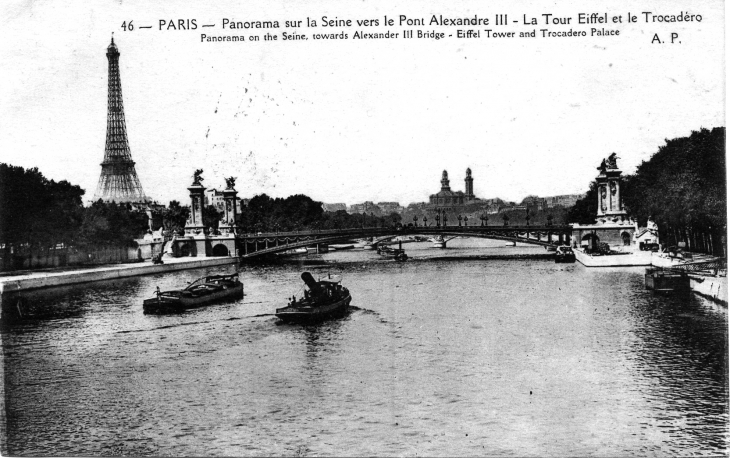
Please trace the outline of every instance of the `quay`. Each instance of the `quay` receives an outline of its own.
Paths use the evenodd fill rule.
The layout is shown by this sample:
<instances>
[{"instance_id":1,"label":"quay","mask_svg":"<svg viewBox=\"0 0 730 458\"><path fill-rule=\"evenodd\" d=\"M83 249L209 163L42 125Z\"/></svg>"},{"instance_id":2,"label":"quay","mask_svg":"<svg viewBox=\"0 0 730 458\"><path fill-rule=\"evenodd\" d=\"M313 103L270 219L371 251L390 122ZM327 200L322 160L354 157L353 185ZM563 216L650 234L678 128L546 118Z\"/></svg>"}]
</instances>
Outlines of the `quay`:
<instances>
[{"instance_id":1,"label":"quay","mask_svg":"<svg viewBox=\"0 0 730 458\"><path fill-rule=\"evenodd\" d=\"M574 249L576 260L587 267L624 267L649 266L653 265L654 252L646 251L628 252L624 254L595 256L587 253L580 249Z\"/></svg>"},{"instance_id":2,"label":"quay","mask_svg":"<svg viewBox=\"0 0 730 458\"><path fill-rule=\"evenodd\" d=\"M225 256L220 257L192 258L188 257L180 258L164 258L165 263L156 265L149 262L98 266L93 268L65 271L30 272L19 275L0 277L0 302L5 294L43 288L76 284L144 275L233 264L238 264L238 258Z\"/></svg>"}]
</instances>

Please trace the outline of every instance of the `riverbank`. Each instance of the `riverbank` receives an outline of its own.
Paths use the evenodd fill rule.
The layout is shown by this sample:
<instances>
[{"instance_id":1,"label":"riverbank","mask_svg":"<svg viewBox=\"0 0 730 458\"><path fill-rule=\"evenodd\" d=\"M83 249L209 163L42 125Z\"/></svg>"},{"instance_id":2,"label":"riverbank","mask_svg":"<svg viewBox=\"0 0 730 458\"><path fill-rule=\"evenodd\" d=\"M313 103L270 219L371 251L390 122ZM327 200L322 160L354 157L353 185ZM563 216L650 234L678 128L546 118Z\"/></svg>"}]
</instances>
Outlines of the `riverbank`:
<instances>
[{"instance_id":1,"label":"riverbank","mask_svg":"<svg viewBox=\"0 0 730 458\"><path fill-rule=\"evenodd\" d=\"M72 270L32 272L28 272L18 275L0 277L0 302L4 294L43 288L76 284L136 276L231 264L237 264L238 258L230 257L187 258L165 258L165 263L154 265L151 261L140 263L123 264L99 266L91 268Z\"/></svg>"},{"instance_id":2,"label":"riverbank","mask_svg":"<svg viewBox=\"0 0 730 458\"><path fill-rule=\"evenodd\" d=\"M689 274L690 287L693 292L707 299L725 306L728 306L728 290L727 277L717 276L709 276L694 274Z\"/></svg>"}]
</instances>

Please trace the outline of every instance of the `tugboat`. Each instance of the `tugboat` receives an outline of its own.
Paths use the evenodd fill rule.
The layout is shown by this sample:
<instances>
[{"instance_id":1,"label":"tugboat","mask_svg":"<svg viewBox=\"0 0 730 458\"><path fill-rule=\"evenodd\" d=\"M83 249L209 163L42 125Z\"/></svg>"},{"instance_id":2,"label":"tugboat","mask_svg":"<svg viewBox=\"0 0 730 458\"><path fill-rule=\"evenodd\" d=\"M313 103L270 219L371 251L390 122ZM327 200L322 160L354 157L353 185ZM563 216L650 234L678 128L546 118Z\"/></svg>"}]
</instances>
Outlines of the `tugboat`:
<instances>
[{"instance_id":1,"label":"tugboat","mask_svg":"<svg viewBox=\"0 0 730 458\"><path fill-rule=\"evenodd\" d=\"M287 307L276 309L276 316L286 322L298 322L303 323L320 321L332 317L344 315L351 301L349 290L341 285L341 279L337 276L315 281L312 275L308 272L304 272L300 276L309 289L304 291L304 297L300 299L293 297Z\"/></svg>"},{"instance_id":2,"label":"tugboat","mask_svg":"<svg viewBox=\"0 0 730 458\"><path fill-rule=\"evenodd\" d=\"M573 263L577 260L575 254L570 246L557 246L555 253L555 263Z\"/></svg>"},{"instance_id":3,"label":"tugboat","mask_svg":"<svg viewBox=\"0 0 730 458\"><path fill-rule=\"evenodd\" d=\"M388 257L393 257L396 261L401 262L407 261L408 257L403 248L402 250L402 242L399 241L399 248L395 249L384 245L379 245L377 248L377 253L383 256Z\"/></svg>"},{"instance_id":4,"label":"tugboat","mask_svg":"<svg viewBox=\"0 0 730 458\"><path fill-rule=\"evenodd\" d=\"M210 304L214 302L223 302L229 300L235 300L243 298L243 284L239 281L238 273L224 275L213 275L202 277L181 290L161 291L158 286L155 298L144 300L143 309L144 313L173 313Z\"/></svg>"},{"instance_id":5,"label":"tugboat","mask_svg":"<svg viewBox=\"0 0 730 458\"><path fill-rule=\"evenodd\" d=\"M438 248L442 249L446 247L446 242L443 237L444 236L438 235L429 240L433 243L433 248Z\"/></svg>"}]
</instances>

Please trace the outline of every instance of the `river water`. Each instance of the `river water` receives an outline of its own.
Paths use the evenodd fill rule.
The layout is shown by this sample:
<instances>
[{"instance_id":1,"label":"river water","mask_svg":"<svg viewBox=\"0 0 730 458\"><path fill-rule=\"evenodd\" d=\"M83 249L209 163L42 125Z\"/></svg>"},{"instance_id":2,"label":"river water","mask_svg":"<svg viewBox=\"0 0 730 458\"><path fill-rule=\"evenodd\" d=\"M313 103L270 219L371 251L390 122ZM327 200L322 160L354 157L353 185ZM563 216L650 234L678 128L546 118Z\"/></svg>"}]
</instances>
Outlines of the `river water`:
<instances>
[{"instance_id":1,"label":"river water","mask_svg":"<svg viewBox=\"0 0 730 458\"><path fill-rule=\"evenodd\" d=\"M544 260L449 260L436 257L474 254L541 253L542 247L504 247L504 243L456 239L444 250L429 249L429 243L404 245L412 259L404 264L382 259L372 252L351 251L323 254L328 266L263 266L243 268L245 299L170 316L143 315L141 303L157 287L176 289L207 271L189 271L43 291L30 296L25 318L2 323L2 346L5 412L3 455L366 455L649 456L726 454L728 442L727 309L694 296L674 297L657 296L643 288L643 269L591 269ZM272 312L301 288L300 273L306 269L316 275L340 274L353 295L352 310L346 317L314 326L279 324Z\"/></svg>"}]
</instances>

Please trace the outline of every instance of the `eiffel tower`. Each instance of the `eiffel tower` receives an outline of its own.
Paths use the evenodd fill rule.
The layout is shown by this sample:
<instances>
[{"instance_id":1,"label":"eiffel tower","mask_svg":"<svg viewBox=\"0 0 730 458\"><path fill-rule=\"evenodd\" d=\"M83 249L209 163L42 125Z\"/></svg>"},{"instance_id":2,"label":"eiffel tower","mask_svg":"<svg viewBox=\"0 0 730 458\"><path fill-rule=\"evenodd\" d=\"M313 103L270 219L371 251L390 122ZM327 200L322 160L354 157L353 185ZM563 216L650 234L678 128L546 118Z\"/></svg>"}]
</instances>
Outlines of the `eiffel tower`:
<instances>
[{"instance_id":1,"label":"eiffel tower","mask_svg":"<svg viewBox=\"0 0 730 458\"><path fill-rule=\"evenodd\" d=\"M109 70L108 85L108 107L106 141L104 158L101 164L102 169L93 201L100 199L107 202L145 202L149 200L145 195L135 169L135 163L132 159L127 137L125 117L124 115L119 67L119 51L112 38L111 43L108 47L106 55L108 59Z\"/></svg>"}]
</instances>

